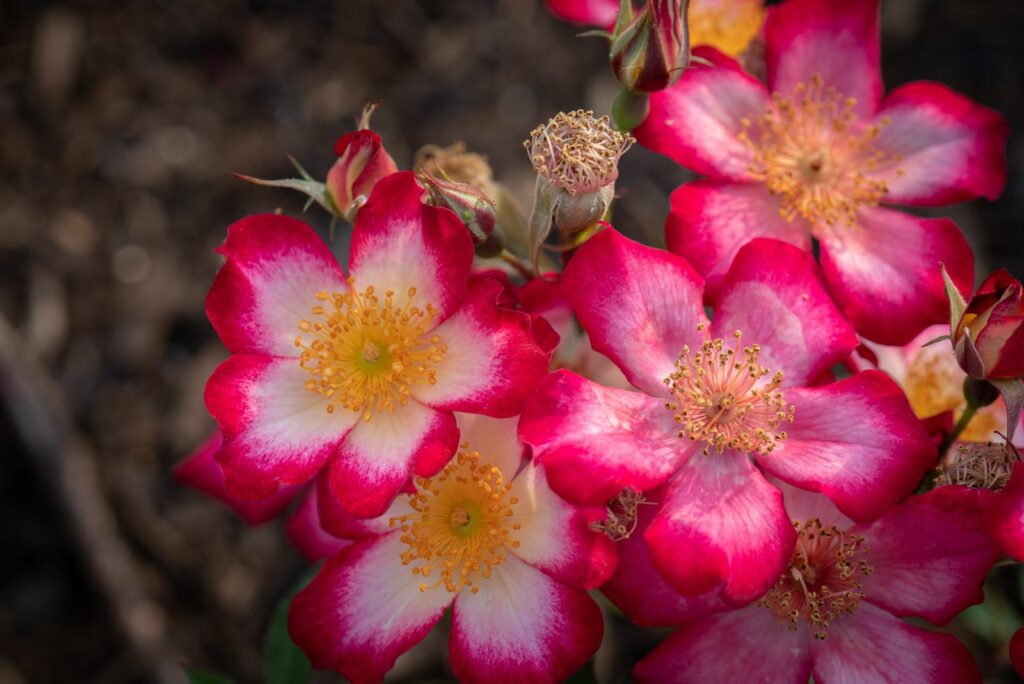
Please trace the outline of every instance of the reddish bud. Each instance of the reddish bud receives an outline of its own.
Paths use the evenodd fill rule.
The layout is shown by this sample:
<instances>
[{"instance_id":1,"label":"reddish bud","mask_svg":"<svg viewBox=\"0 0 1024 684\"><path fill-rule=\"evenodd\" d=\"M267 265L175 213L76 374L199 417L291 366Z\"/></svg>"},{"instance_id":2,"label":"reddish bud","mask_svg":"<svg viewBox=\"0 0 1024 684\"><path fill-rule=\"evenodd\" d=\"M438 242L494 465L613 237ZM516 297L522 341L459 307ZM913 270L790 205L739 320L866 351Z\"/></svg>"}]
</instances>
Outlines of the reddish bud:
<instances>
[{"instance_id":1,"label":"reddish bud","mask_svg":"<svg viewBox=\"0 0 1024 684\"><path fill-rule=\"evenodd\" d=\"M981 285L963 309L958 319L953 322L952 330L954 350L959 364L968 375L977 379L1000 380L1024 376L1024 295L1020 281L1014 278L1006 271L1001 269L991 274Z\"/></svg>"},{"instance_id":2,"label":"reddish bud","mask_svg":"<svg viewBox=\"0 0 1024 684\"><path fill-rule=\"evenodd\" d=\"M613 70L621 84L631 91L654 92L662 90L673 84L678 79L689 64L690 54L686 17L689 0L648 0L644 8L634 17L629 3L624 3L612 39L610 55Z\"/></svg>"},{"instance_id":3,"label":"reddish bud","mask_svg":"<svg viewBox=\"0 0 1024 684\"><path fill-rule=\"evenodd\" d=\"M368 106L364 111L359 130L343 135L335 144L335 149L338 159L328 173L326 180L326 189L338 212L350 221L358 209L366 200L375 184L381 179L397 171L397 165L384 148L378 134L369 129L369 119L375 106Z\"/></svg>"},{"instance_id":4,"label":"reddish bud","mask_svg":"<svg viewBox=\"0 0 1024 684\"><path fill-rule=\"evenodd\" d=\"M456 213L469 229L474 241L478 245L485 243L494 231L496 223L496 207L483 191L472 185L453 181L447 178L439 178L421 170L417 177L429 194L431 203L437 206L447 207Z\"/></svg>"}]
</instances>

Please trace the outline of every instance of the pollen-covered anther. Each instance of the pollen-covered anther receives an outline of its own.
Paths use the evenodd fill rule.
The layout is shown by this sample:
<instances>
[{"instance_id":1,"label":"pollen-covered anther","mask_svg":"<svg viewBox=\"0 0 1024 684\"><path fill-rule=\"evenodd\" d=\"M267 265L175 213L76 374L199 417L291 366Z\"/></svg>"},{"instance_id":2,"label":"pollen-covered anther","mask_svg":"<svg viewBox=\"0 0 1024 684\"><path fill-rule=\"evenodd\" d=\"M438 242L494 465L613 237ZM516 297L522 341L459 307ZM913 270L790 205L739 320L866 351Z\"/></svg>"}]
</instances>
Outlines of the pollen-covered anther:
<instances>
[{"instance_id":1,"label":"pollen-covered anther","mask_svg":"<svg viewBox=\"0 0 1024 684\"><path fill-rule=\"evenodd\" d=\"M475 594L479 589L481 581L491 576L493 569L504 561L507 548L517 548L521 543L514 537L521 526L515 520L514 507L519 500L509 494L511 486L499 468L480 461L480 454L463 444L458 454L442 472L431 478L416 478L417 493L408 495L408 503L414 512L389 519L389 525L401 531L401 539L409 548L401 554L402 563L411 567L412 574L433 580L419 584L420 592L442 586L450 593L466 588Z\"/></svg>"},{"instance_id":2,"label":"pollen-covered anther","mask_svg":"<svg viewBox=\"0 0 1024 684\"><path fill-rule=\"evenodd\" d=\"M733 332L734 346L728 349L722 339L708 339L695 351L685 346L675 364L676 369L664 381L673 398L665 406L675 413L675 420L681 427L678 436L705 443L704 454L714 449L721 452L728 448L750 453L768 453L786 436L786 432L778 429L784 422L793 422L795 406L787 404L780 388L783 382L783 372L774 373L760 364L760 349L758 345L742 347L742 332ZM705 328L702 324L699 328L703 333Z\"/></svg>"},{"instance_id":3,"label":"pollen-covered anther","mask_svg":"<svg viewBox=\"0 0 1024 684\"><path fill-rule=\"evenodd\" d=\"M883 118L878 124L866 124L853 112L857 100L845 97L833 87L826 87L820 75L815 75L809 84L798 84L791 100L775 93L766 112L758 120L743 119L743 130L738 134L754 155L748 169L752 177L763 182L771 193L780 197L780 216L788 220L800 217L818 227L856 225L858 208L877 206L889 190L887 182L870 174L899 161L899 156L880 150L874 143L888 120Z\"/></svg>"},{"instance_id":4,"label":"pollen-covered anther","mask_svg":"<svg viewBox=\"0 0 1024 684\"><path fill-rule=\"evenodd\" d=\"M339 407L361 413L363 420L370 421L375 414L406 405L411 395L411 386L418 384L433 384L437 381L433 365L443 359L448 348L437 335L430 335L437 312L431 304L416 305L416 288L408 288L403 299L390 289L380 297L372 285L358 292L350 278L350 289L343 293L318 292L315 297L320 303L313 307L311 319L300 322L295 344L300 350L300 364L311 376L305 383L306 389L328 398L326 409L331 414Z\"/></svg>"},{"instance_id":5,"label":"pollen-covered anther","mask_svg":"<svg viewBox=\"0 0 1024 684\"><path fill-rule=\"evenodd\" d=\"M987 443L970 443L958 445L949 463L939 465L936 470L936 478L938 483L964 486L999 491L1009 482L1015 464L1020 461L1020 454L1012 444Z\"/></svg>"},{"instance_id":6,"label":"pollen-covered anther","mask_svg":"<svg viewBox=\"0 0 1024 684\"><path fill-rule=\"evenodd\" d=\"M635 141L631 134L615 131L608 117L595 118L592 111L577 110L569 113L562 112L531 132L530 139L524 142L535 171L555 186L572 195L593 193L617 180L619 159Z\"/></svg>"},{"instance_id":7,"label":"pollen-covered anther","mask_svg":"<svg viewBox=\"0 0 1024 684\"><path fill-rule=\"evenodd\" d=\"M639 505L653 505L654 502L648 501L642 493L628 487L606 503L606 517L602 520L590 522L590 528L607 536L613 541L622 541L629 538L636 529L638 522Z\"/></svg>"},{"instance_id":8,"label":"pollen-covered anther","mask_svg":"<svg viewBox=\"0 0 1024 684\"><path fill-rule=\"evenodd\" d=\"M794 521L793 525L797 532L797 543L789 565L776 583L755 605L767 609L794 631L798 629L800 620L807 620L816 639L828 638L830 623L845 614L852 614L858 609L864 596L860 579L874 572L866 559L869 551L864 542L865 538L850 534L832 525L827 526L817 519L811 519L804 522Z\"/></svg>"}]
</instances>

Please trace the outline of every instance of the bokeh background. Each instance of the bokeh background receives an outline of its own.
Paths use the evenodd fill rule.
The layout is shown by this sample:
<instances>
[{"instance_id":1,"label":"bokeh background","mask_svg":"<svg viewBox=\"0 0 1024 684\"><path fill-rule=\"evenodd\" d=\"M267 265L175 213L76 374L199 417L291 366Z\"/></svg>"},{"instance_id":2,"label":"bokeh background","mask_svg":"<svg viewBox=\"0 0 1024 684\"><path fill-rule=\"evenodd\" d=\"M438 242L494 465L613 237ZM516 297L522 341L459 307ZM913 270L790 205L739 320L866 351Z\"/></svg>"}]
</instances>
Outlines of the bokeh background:
<instances>
[{"instance_id":1,"label":"bokeh background","mask_svg":"<svg viewBox=\"0 0 1024 684\"><path fill-rule=\"evenodd\" d=\"M383 100L373 122L401 168L421 145L460 142L488 156L495 172L528 209L533 177L521 144L532 127L558 111L585 107L604 113L617 90L606 65L605 44L549 17L540 0L340 0L333 2L154 0L148 2L3 0L0 4L0 683L174 681L179 663L225 673L243 682L261 680L261 642L274 603L307 568L275 522L250 530L229 511L172 481L169 469L204 439L213 427L201 401L205 379L226 354L205 317L202 301L220 261L213 253L229 223L245 214L276 210L300 214L301 196L247 185L229 177L232 170L269 178L292 175L285 155L294 155L319 177L331 166L335 138L351 129L364 102ZM1001 265L1024 277L1024 90L1024 4L1015 0L883 0L883 67L888 87L919 79L938 80L1004 113L1011 125L1009 185L1000 200L971 202L931 213L954 217L976 248L979 275ZM687 177L672 163L635 146L623 160L615 225L652 244L661 244L668 193ZM1018 568L994 570L987 602L951 627L974 649L990 681L1013 681L1003 641L1024 617ZM597 671L607 681L624 680L630 665L660 637L614 619ZM397 681L444 680L443 642L434 637L396 669ZM312 209L307 220L326 229L326 216Z\"/></svg>"}]
</instances>

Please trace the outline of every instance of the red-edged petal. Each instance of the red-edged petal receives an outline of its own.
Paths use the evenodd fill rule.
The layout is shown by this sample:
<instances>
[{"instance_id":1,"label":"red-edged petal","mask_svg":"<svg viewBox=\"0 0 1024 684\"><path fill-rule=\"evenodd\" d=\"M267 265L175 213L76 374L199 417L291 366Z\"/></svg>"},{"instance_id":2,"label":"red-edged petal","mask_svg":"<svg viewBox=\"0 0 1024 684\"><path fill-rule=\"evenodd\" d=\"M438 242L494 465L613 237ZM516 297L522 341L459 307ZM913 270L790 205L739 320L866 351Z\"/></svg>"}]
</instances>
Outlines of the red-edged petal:
<instances>
[{"instance_id":1,"label":"red-edged petal","mask_svg":"<svg viewBox=\"0 0 1024 684\"><path fill-rule=\"evenodd\" d=\"M606 388L564 369L548 376L537 388L535 396L526 404L519 425L521 439L533 448L534 457L544 465L548 480L554 490L568 500L583 504L602 505L627 487L642 491L656 487L672 474L696 447L694 442L677 437L678 426L663 401L635 391Z\"/></svg>"},{"instance_id":2,"label":"red-edged petal","mask_svg":"<svg viewBox=\"0 0 1024 684\"><path fill-rule=\"evenodd\" d=\"M766 58L769 89L790 96L800 83L809 84L815 73L821 76L826 87L833 87L844 96L857 99L854 109L861 116L874 114L883 92L880 64L878 0L791 0L769 9L765 25Z\"/></svg>"},{"instance_id":3,"label":"red-edged petal","mask_svg":"<svg viewBox=\"0 0 1024 684\"><path fill-rule=\"evenodd\" d=\"M299 487L287 485L279 488L269 497L253 501L230 496L225 489L223 470L216 460L215 455L221 448L223 441L223 435L218 431L197 450L177 464L173 470L174 477L180 482L200 491L230 507L250 525L258 525L275 517L286 508L299 491Z\"/></svg>"},{"instance_id":4,"label":"red-edged petal","mask_svg":"<svg viewBox=\"0 0 1024 684\"><path fill-rule=\"evenodd\" d=\"M327 412L325 397L304 388L309 374L299 366L298 359L248 354L237 354L230 357L215 370L206 385L205 400L208 409L218 423L226 439L216 457L224 470L226 491L239 498L260 499L271 495L279 484L303 484L313 478L335 451L358 419L358 413L346 411Z\"/></svg>"},{"instance_id":5,"label":"red-edged petal","mask_svg":"<svg viewBox=\"0 0 1024 684\"><path fill-rule=\"evenodd\" d=\"M742 682L746 684L807 684L811 670L809 647L810 636L803 621L796 631L790 631L766 609L751 606L746 608L712 616L690 623L671 635L634 667L635 679L641 684L697 684Z\"/></svg>"},{"instance_id":6,"label":"red-edged petal","mask_svg":"<svg viewBox=\"0 0 1024 684\"><path fill-rule=\"evenodd\" d=\"M626 238L613 229L606 229L584 244L569 263L562 278L562 285L583 327L589 334L593 348L611 358L623 371L632 384L650 394L661 397L666 394L664 380L674 369L674 362L685 344L697 348L703 340L697 329L698 324L706 322L703 304L703 280L686 261L668 252L645 246Z\"/></svg>"},{"instance_id":7,"label":"red-edged petal","mask_svg":"<svg viewBox=\"0 0 1024 684\"><path fill-rule=\"evenodd\" d=\"M670 585L685 595L694 596L708 591L723 583L721 597L732 605L742 605L759 597L776 582L788 562L795 543L795 532L783 506L782 493L768 482L743 454L727 449L724 453L695 454L668 483L660 510L644 535L653 564Z\"/></svg>"},{"instance_id":8,"label":"red-edged petal","mask_svg":"<svg viewBox=\"0 0 1024 684\"><path fill-rule=\"evenodd\" d=\"M992 532L1006 554L1024 563L1024 463L1016 463L1009 482L994 498L988 511L988 516Z\"/></svg>"},{"instance_id":9,"label":"red-edged petal","mask_svg":"<svg viewBox=\"0 0 1024 684\"><path fill-rule=\"evenodd\" d=\"M740 181L748 179L752 153L750 147L739 137L744 131L744 120L754 122L768 109L770 102L768 91L758 80L743 71L736 61L708 46L695 48L694 54L714 63L712 67L692 63L676 84L650 96L650 114L634 132L640 144L697 172L711 177Z\"/></svg>"},{"instance_id":10,"label":"red-edged petal","mask_svg":"<svg viewBox=\"0 0 1024 684\"><path fill-rule=\"evenodd\" d=\"M373 286L378 294L391 290L402 297L413 287L416 291L415 303L422 309L429 303L438 311L436 323L444 321L462 303L473 257L472 239L464 225L450 209L429 206L422 203L423 189L418 185L412 172L397 172L382 179L375 185L366 204L358 212L351 240L349 267L357 289Z\"/></svg>"},{"instance_id":11,"label":"red-edged petal","mask_svg":"<svg viewBox=\"0 0 1024 684\"><path fill-rule=\"evenodd\" d=\"M651 562L643 536L657 512L656 503L661 500L662 492L656 491L647 495L651 503L638 506L637 524L630 536L616 544L619 555L619 561L614 575L601 588L602 592L636 624L646 627L662 627L679 625L712 613L726 610L730 608L721 598L717 588L699 596L687 597L679 593L662 578Z\"/></svg>"},{"instance_id":12,"label":"red-edged petal","mask_svg":"<svg viewBox=\"0 0 1024 684\"><path fill-rule=\"evenodd\" d=\"M756 456L758 463L778 477L798 487L823 493L831 499L843 513L858 521L874 519L914 491L922 476L936 464L937 454L926 431L914 415L901 389L885 374L879 371L866 371L840 381L814 388L790 388L785 391L785 401L795 406L794 422L786 427L788 436L769 453Z\"/></svg>"},{"instance_id":13,"label":"red-edged petal","mask_svg":"<svg viewBox=\"0 0 1024 684\"><path fill-rule=\"evenodd\" d=\"M294 547L308 559L316 561L333 555L352 542L339 538L329 533L323 528L318 510L318 487L314 486L307 489L306 494L296 511L288 520L286 524L286 532Z\"/></svg>"},{"instance_id":14,"label":"red-edged petal","mask_svg":"<svg viewBox=\"0 0 1024 684\"><path fill-rule=\"evenodd\" d=\"M230 226L224 244L216 249L228 259L218 272L206 300L207 315L224 344L232 353L247 352L297 356L294 342L299 333L299 322L310 317L318 291L343 292L348 289L343 272L324 241L306 224L283 215L263 214L241 219Z\"/></svg>"},{"instance_id":15,"label":"red-edged petal","mask_svg":"<svg viewBox=\"0 0 1024 684\"><path fill-rule=\"evenodd\" d=\"M754 237L774 237L809 251L811 246L809 233L804 221L786 221L779 215L778 200L769 193L763 184L747 184L713 180L702 180L681 185L670 196L670 213L666 222L666 242L669 250L687 259L706 279L706 293L709 299L715 299L724 277L738 250Z\"/></svg>"},{"instance_id":16,"label":"red-edged petal","mask_svg":"<svg viewBox=\"0 0 1024 684\"><path fill-rule=\"evenodd\" d=\"M862 336L883 344L900 345L907 343L926 326L948 320L948 301L943 286L940 264L944 264L954 282L962 292L969 294L974 276L973 252L957 226L947 218L926 219L883 208L860 209L858 226L852 227L839 226L820 234L822 267L831 291L841 309Z\"/></svg>"},{"instance_id":17,"label":"red-edged petal","mask_svg":"<svg viewBox=\"0 0 1024 684\"><path fill-rule=\"evenodd\" d=\"M438 411L411 399L406 406L377 414L368 422L360 421L348 435L329 465L329 488L335 499L353 516L367 518L377 517L385 512L411 475L431 476L445 466L455 452L459 441L459 432L453 414L449 411Z\"/></svg>"},{"instance_id":18,"label":"red-edged petal","mask_svg":"<svg viewBox=\"0 0 1024 684\"><path fill-rule=\"evenodd\" d=\"M470 288L462 307L433 332L448 347L443 359L432 366L436 376L436 383L412 386L412 394L421 401L437 408L506 417L521 413L523 400L547 372L551 353L558 339L542 316L500 307L496 304L504 291L499 281L481 278Z\"/></svg>"},{"instance_id":19,"label":"red-edged petal","mask_svg":"<svg viewBox=\"0 0 1024 684\"><path fill-rule=\"evenodd\" d=\"M980 674L968 650L953 636L912 627L887 612L868 603L862 603L854 614L841 617L831 623L827 639L811 642L814 681L823 684L857 684L897 682L916 682L934 684L967 684L981 681Z\"/></svg>"},{"instance_id":20,"label":"red-edged petal","mask_svg":"<svg viewBox=\"0 0 1024 684\"><path fill-rule=\"evenodd\" d=\"M547 7L551 13L561 20L578 24L605 27L611 27L615 22L619 7L619 0L546 0Z\"/></svg>"},{"instance_id":21,"label":"red-edged petal","mask_svg":"<svg viewBox=\"0 0 1024 684\"><path fill-rule=\"evenodd\" d=\"M597 650L603 634L603 622L600 610L586 592L562 584L514 557L509 556L494 569L491 577L481 582L479 593L462 591L454 602L450 650L452 669L457 679L463 683L516 684L520 682L560 682L580 668Z\"/></svg>"},{"instance_id":22,"label":"red-edged petal","mask_svg":"<svg viewBox=\"0 0 1024 684\"><path fill-rule=\"evenodd\" d=\"M865 595L869 601L897 615L922 617L935 624L944 624L967 607L985 600L981 584L1001 553L985 522L984 509L993 492L972 490L956 486L944 486L910 499L892 509L871 524L854 528L855 533L864 536L870 552L869 560L875 571L862 580Z\"/></svg>"},{"instance_id":23,"label":"red-edged petal","mask_svg":"<svg viewBox=\"0 0 1024 684\"><path fill-rule=\"evenodd\" d=\"M983 196L989 199L999 197L1005 185L1007 172L1005 150L1009 130L1004 117L998 112L983 106L939 83L915 82L894 89L886 98L874 120L882 123L879 134L873 143L875 147L897 158L881 167L873 175L887 181L886 202L932 206L942 205Z\"/></svg>"},{"instance_id":24,"label":"red-edged petal","mask_svg":"<svg viewBox=\"0 0 1024 684\"><path fill-rule=\"evenodd\" d=\"M544 466L531 461L514 480L510 495L519 499L515 507L515 521L522 525L515 537L521 544L510 551L519 558L563 583L588 589L602 585L614 573L616 562L616 548L607 536L592 529L591 523L605 518L605 509L601 507L578 507L567 502L552 491L547 482Z\"/></svg>"},{"instance_id":25,"label":"red-edged petal","mask_svg":"<svg viewBox=\"0 0 1024 684\"><path fill-rule=\"evenodd\" d=\"M423 579L401 563L400 555L408 546L399 539L399 532L350 545L329 559L311 583L296 596L289 611L289 632L293 640L309 658L314 667L338 671L355 684L379 682L393 665L396 658L424 638L452 601L454 595L440 588L419 591Z\"/></svg>"},{"instance_id":26,"label":"red-edged petal","mask_svg":"<svg viewBox=\"0 0 1024 684\"><path fill-rule=\"evenodd\" d=\"M404 497L398 497L391 505L386 513L374 518L364 518L356 517L337 501L331 490L329 471L324 471L311 489L316 492L307 497L315 501L317 508L317 522L327 534L340 539L359 540L381 535L386 533L391 529L388 523L392 513L398 516L408 512L408 506L403 506L403 511L395 513L392 509L399 507Z\"/></svg>"},{"instance_id":27,"label":"red-edged petal","mask_svg":"<svg viewBox=\"0 0 1024 684\"><path fill-rule=\"evenodd\" d=\"M820 271L813 257L808 252L781 241L758 238L741 248L723 282L712 326L713 336L728 339L734 330L742 330L744 343L760 345L763 366L784 372L784 386L805 385L848 355L858 346L858 339L851 325L844 319L827 293Z\"/></svg>"}]
</instances>

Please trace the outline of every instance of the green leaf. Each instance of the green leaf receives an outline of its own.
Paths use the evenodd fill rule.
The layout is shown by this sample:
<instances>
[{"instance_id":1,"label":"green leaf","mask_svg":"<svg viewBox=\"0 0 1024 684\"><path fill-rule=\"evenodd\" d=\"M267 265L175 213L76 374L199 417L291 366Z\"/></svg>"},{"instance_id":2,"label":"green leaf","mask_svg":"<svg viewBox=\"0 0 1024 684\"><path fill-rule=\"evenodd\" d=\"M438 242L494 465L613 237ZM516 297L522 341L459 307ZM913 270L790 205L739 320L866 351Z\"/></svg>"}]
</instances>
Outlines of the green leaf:
<instances>
[{"instance_id":1,"label":"green leaf","mask_svg":"<svg viewBox=\"0 0 1024 684\"><path fill-rule=\"evenodd\" d=\"M307 658L291 639L288 630L288 612L290 604L295 595L309 584L318 568L314 568L311 572L304 576L276 605L266 634L264 656L264 671L267 684L304 684L308 680L311 670L311 666Z\"/></svg>"},{"instance_id":2,"label":"green leaf","mask_svg":"<svg viewBox=\"0 0 1024 684\"><path fill-rule=\"evenodd\" d=\"M234 173L235 178L251 183L264 186L291 189L300 192L308 197L310 201L315 202L334 216L339 216L338 211L324 184L314 180L294 178L273 180L262 179L238 173ZM306 209L310 205L307 201Z\"/></svg>"},{"instance_id":3,"label":"green leaf","mask_svg":"<svg viewBox=\"0 0 1024 684\"><path fill-rule=\"evenodd\" d=\"M217 674L195 669L187 669L186 672L190 684L234 684L234 680L226 676Z\"/></svg>"}]
</instances>

